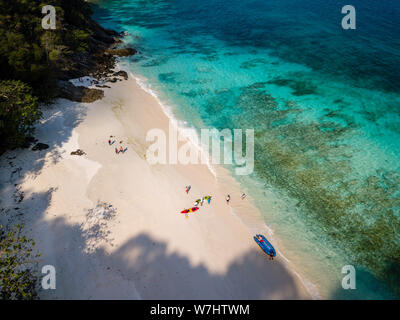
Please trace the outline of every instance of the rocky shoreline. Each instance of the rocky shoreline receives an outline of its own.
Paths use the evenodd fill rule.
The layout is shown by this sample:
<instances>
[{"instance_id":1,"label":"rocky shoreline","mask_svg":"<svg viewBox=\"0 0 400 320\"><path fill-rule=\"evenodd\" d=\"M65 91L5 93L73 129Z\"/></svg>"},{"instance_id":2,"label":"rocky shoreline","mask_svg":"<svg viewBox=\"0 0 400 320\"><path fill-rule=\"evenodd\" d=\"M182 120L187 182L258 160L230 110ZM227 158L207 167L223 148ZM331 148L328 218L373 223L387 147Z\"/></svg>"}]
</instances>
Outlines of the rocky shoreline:
<instances>
[{"instance_id":1,"label":"rocky shoreline","mask_svg":"<svg viewBox=\"0 0 400 320\"><path fill-rule=\"evenodd\" d=\"M130 47L120 47L123 43L122 38L126 35L123 31L119 33L113 30L109 30L104 28L92 20L90 24L93 33L89 40L89 48L88 52L84 53L77 52L68 57L63 59L63 67L59 72L60 76L57 82L58 86L58 97L68 99L72 101L89 103L104 98L104 92L100 88L107 88L106 82L114 83L118 81L126 80L129 77L125 71L115 71L116 57L125 57L137 54L137 50ZM93 84L100 89L86 87L75 85L68 80L72 79L76 79L88 76L93 78Z\"/></svg>"}]
</instances>

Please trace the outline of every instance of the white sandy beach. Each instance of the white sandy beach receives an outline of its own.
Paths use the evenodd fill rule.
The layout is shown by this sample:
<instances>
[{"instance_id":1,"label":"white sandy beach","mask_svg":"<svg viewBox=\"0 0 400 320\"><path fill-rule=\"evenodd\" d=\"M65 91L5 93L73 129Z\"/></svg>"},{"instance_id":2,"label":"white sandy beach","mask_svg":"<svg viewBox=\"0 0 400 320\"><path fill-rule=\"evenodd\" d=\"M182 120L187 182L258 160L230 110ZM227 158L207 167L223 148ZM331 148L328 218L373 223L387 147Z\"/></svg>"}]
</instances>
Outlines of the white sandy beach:
<instances>
[{"instance_id":1,"label":"white sandy beach","mask_svg":"<svg viewBox=\"0 0 400 320\"><path fill-rule=\"evenodd\" d=\"M168 132L169 120L155 98L140 87L133 78L112 85L112 89L105 89L105 98L92 104L81 104L59 99L54 105L45 108L44 117L35 135L40 142L49 144L50 148L42 151L20 150L10 151L1 156L0 179L1 223L24 223L27 234L35 240L38 249L42 254L39 265L54 265L57 273L57 290L41 290L41 299L306 299L312 298L300 280L288 267L280 254L271 262L253 240L253 235L239 217L257 220L257 209L251 205L250 197L240 200L239 184L221 167L216 168L218 175L217 180L206 165L149 165L144 156L150 143L144 140L149 129L158 128ZM200 210L186 218L180 211L193 205L193 201L205 195L212 195L211 205L205 203ZM129 150L124 154L116 155L113 148L121 142ZM114 208L114 212L104 211L97 203L106 203ZM69 154L79 148L87 154L79 156ZM115 136L116 143L110 147L107 142L110 135ZM225 196L228 192L232 198L230 206L225 203ZM190 184L192 188L188 195L185 191L185 186ZM20 203L18 197L23 193L24 197Z\"/></svg>"}]
</instances>

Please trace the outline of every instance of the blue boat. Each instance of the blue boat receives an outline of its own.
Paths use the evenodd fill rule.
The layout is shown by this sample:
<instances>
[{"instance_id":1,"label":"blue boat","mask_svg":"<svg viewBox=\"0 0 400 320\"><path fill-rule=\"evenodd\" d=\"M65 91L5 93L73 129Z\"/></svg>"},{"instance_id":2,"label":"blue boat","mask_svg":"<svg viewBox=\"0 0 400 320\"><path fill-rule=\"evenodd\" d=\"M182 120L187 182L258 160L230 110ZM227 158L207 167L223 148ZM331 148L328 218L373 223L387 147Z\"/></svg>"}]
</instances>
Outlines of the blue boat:
<instances>
[{"instance_id":1,"label":"blue boat","mask_svg":"<svg viewBox=\"0 0 400 320\"><path fill-rule=\"evenodd\" d=\"M259 246L261 247L264 252L270 256L274 257L276 256L276 252L273 246L272 245L263 235L257 234L258 235L254 236L254 239ZM260 235L263 241L261 243L258 239L258 237L260 237Z\"/></svg>"}]
</instances>

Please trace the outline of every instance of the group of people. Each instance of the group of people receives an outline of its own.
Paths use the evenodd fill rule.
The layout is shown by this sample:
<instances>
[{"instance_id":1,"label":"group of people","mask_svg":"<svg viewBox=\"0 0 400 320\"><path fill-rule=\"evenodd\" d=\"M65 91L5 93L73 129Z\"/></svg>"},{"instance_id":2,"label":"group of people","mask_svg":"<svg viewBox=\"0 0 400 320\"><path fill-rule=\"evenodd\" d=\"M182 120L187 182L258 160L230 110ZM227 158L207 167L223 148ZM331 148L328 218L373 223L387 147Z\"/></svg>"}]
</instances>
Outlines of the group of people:
<instances>
[{"instance_id":1,"label":"group of people","mask_svg":"<svg viewBox=\"0 0 400 320\"><path fill-rule=\"evenodd\" d=\"M206 199L208 202L208 204L210 204L212 196L204 196L200 199L197 199L194 204L195 208L196 206L197 208L200 203L201 207ZM189 185L185 187L185 188L186 193L188 194L191 189L191 186ZM228 205L229 204L231 197L229 193L226 197L226 201ZM264 241L260 234L259 236L258 234L257 238L260 243L263 243ZM245 199L247 195L244 193L242 193L241 198L243 200ZM274 256L273 254L274 253L270 253L269 256L269 257L272 261ZM189 215L185 214L185 217L188 218L188 216Z\"/></svg>"},{"instance_id":2,"label":"group of people","mask_svg":"<svg viewBox=\"0 0 400 320\"><path fill-rule=\"evenodd\" d=\"M119 148L115 147L115 153L117 154L121 153L125 153L126 152L128 148L127 147L123 148L121 144L121 146ZM108 143L110 146L114 144L115 142L114 138L112 141L113 136L111 135L108 141ZM120 145L122 142L124 141L120 141Z\"/></svg>"},{"instance_id":3,"label":"group of people","mask_svg":"<svg viewBox=\"0 0 400 320\"><path fill-rule=\"evenodd\" d=\"M226 196L226 200L227 204L229 204L231 197L229 194ZM244 197L248 196L244 193L242 193L241 198L242 200L246 198Z\"/></svg>"},{"instance_id":4,"label":"group of people","mask_svg":"<svg viewBox=\"0 0 400 320\"><path fill-rule=\"evenodd\" d=\"M212 196L203 196L201 199L197 199L194 204L194 206L198 206L200 203L201 205L202 206L205 200L209 203L207 204L210 204Z\"/></svg>"},{"instance_id":5,"label":"group of people","mask_svg":"<svg viewBox=\"0 0 400 320\"><path fill-rule=\"evenodd\" d=\"M206 199L208 202L209 205L212 197L210 196L206 196L199 199L197 199L194 204L196 206L198 206L199 202L201 205L201 207ZM189 185L185 187L185 190L187 194L188 194L191 189L191 185ZM226 197L226 201L228 205L229 204L231 197L229 193ZM241 198L242 200L246 198L247 195L244 193L242 193Z\"/></svg>"},{"instance_id":6,"label":"group of people","mask_svg":"<svg viewBox=\"0 0 400 320\"><path fill-rule=\"evenodd\" d=\"M115 153L117 154L121 153L125 153L127 150L127 146L124 150L122 146L121 145L119 149L117 148L115 148Z\"/></svg>"},{"instance_id":7,"label":"group of people","mask_svg":"<svg viewBox=\"0 0 400 320\"><path fill-rule=\"evenodd\" d=\"M197 199L194 204L195 207L196 205L196 207L200 204L202 206L205 200L206 202L207 200L208 204L210 204L212 196L204 196L200 199ZM187 194L188 194L191 189L191 185L189 185L185 187L185 190Z\"/></svg>"}]
</instances>

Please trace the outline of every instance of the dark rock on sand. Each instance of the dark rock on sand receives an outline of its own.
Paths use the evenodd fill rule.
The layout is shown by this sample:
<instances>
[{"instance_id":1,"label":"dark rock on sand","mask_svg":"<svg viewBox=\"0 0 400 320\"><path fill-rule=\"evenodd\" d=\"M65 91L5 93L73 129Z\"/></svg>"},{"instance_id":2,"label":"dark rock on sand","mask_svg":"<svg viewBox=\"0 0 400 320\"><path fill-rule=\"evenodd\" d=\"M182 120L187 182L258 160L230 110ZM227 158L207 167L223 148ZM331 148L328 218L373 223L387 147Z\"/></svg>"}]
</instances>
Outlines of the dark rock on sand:
<instances>
[{"instance_id":1,"label":"dark rock on sand","mask_svg":"<svg viewBox=\"0 0 400 320\"><path fill-rule=\"evenodd\" d=\"M122 77L126 80L128 79L128 75L127 72L126 72L122 70L121 71L115 72L113 75L113 76Z\"/></svg>"},{"instance_id":2,"label":"dark rock on sand","mask_svg":"<svg viewBox=\"0 0 400 320\"><path fill-rule=\"evenodd\" d=\"M60 80L58 84L59 84L59 97L71 100L72 101L88 103L96 101L101 99L104 97L104 93L101 89L96 89L88 88L80 86L74 86L70 81L64 81Z\"/></svg>"},{"instance_id":3,"label":"dark rock on sand","mask_svg":"<svg viewBox=\"0 0 400 320\"><path fill-rule=\"evenodd\" d=\"M42 143L37 143L32 149L33 151L44 150L49 148L49 145Z\"/></svg>"},{"instance_id":4,"label":"dark rock on sand","mask_svg":"<svg viewBox=\"0 0 400 320\"><path fill-rule=\"evenodd\" d=\"M93 75L94 78L102 78L108 74L112 74L111 69L113 69L115 65L115 57L105 53L104 51L89 55L85 53L76 53L73 55L74 59L67 59L63 62L64 68L60 72L59 79L65 81L90 75Z\"/></svg>"},{"instance_id":5,"label":"dark rock on sand","mask_svg":"<svg viewBox=\"0 0 400 320\"><path fill-rule=\"evenodd\" d=\"M79 149L75 150L77 151L73 151L69 154L74 155L76 155L81 156L86 154L83 150Z\"/></svg>"}]
</instances>

